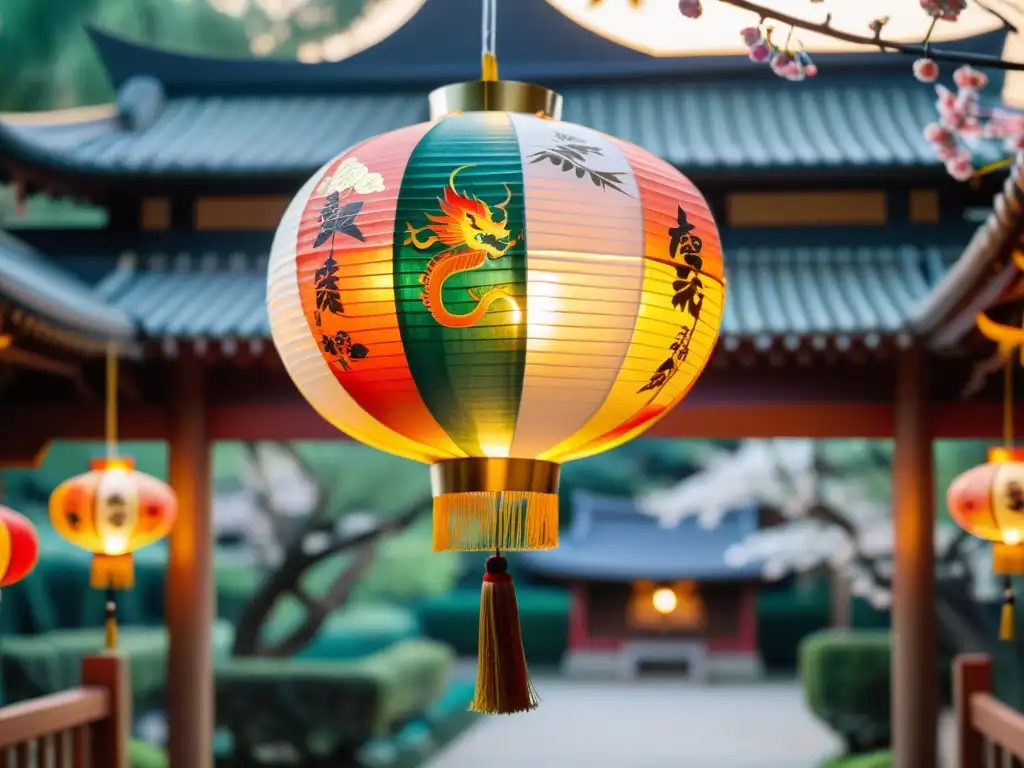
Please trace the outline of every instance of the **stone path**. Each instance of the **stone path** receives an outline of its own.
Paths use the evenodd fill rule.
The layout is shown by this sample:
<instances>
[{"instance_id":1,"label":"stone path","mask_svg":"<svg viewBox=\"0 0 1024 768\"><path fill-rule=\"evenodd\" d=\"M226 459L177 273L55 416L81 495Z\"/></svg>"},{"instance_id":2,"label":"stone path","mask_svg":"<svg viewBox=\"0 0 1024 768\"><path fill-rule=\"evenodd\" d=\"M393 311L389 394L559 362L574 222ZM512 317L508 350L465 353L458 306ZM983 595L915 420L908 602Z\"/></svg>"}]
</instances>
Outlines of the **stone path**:
<instances>
[{"instance_id":1,"label":"stone path","mask_svg":"<svg viewBox=\"0 0 1024 768\"><path fill-rule=\"evenodd\" d=\"M424 768L658 768L813 768L819 761L838 750L837 740L805 711L799 686L792 682L696 687L675 681L657 680L622 684L575 681L553 678L536 681L542 701L539 711L520 716L486 718L438 755Z\"/></svg>"}]
</instances>

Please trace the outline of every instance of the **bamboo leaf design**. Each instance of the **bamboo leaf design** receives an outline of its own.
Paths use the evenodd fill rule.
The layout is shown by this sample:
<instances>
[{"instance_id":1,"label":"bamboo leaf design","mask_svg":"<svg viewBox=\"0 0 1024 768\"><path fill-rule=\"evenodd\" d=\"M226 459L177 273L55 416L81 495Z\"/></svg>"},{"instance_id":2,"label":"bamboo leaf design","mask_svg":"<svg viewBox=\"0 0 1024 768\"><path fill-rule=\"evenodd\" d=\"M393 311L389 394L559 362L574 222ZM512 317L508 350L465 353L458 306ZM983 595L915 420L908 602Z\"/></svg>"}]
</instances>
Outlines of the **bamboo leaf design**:
<instances>
[{"instance_id":1,"label":"bamboo leaf design","mask_svg":"<svg viewBox=\"0 0 1024 768\"><path fill-rule=\"evenodd\" d=\"M628 194L622 187L624 172L595 170L588 165L588 158L603 156L603 150L569 134L557 133L553 136L559 144L533 153L528 158L531 164L547 161L560 168L563 172L572 173L579 179L588 177L594 185L602 189L611 189L622 194Z\"/></svg>"}]
</instances>

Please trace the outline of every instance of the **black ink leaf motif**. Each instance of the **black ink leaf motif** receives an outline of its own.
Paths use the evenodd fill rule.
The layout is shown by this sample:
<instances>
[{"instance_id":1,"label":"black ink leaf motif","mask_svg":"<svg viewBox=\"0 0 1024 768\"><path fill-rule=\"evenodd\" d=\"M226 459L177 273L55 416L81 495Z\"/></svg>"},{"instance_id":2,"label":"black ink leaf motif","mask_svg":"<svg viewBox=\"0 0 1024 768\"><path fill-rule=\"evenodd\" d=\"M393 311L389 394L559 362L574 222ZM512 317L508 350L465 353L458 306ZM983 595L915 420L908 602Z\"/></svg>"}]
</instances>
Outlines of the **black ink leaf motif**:
<instances>
[{"instance_id":1,"label":"black ink leaf motif","mask_svg":"<svg viewBox=\"0 0 1024 768\"><path fill-rule=\"evenodd\" d=\"M621 187L623 172L601 171L591 168L587 163L587 157L603 156L602 148L591 145L580 139L567 134L557 133L553 136L559 143L553 147L547 148L529 155L529 162L533 164L547 160L565 172L574 173L577 178L589 177L592 183L602 189L612 189L623 194L629 194Z\"/></svg>"},{"instance_id":2,"label":"black ink leaf motif","mask_svg":"<svg viewBox=\"0 0 1024 768\"><path fill-rule=\"evenodd\" d=\"M321 345L324 353L333 357L335 363L345 370L350 370L352 361L365 359L369 353L369 349L364 345L353 341L351 335L344 331L339 331L332 336L321 334Z\"/></svg>"},{"instance_id":3,"label":"black ink leaf motif","mask_svg":"<svg viewBox=\"0 0 1024 768\"><path fill-rule=\"evenodd\" d=\"M318 313L324 311L339 315L343 314L344 310L340 295L340 289L338 285L338 264L331 253L320 268L314 274L316 305ZM319 314L316 318L318 326L320 322Z\"/></svg>"},{"instance_id":4,"label":"black ink leaf motif","mask_svg":"<svg viewBox=\"0 0 1024 768\"><path fill-rule=\"evenodd\" d=\"M1024 512L1024 489L1021 484L1015 481L1010 481L1007 487L1007 505L1010 510L1014 512L1020 513Z\"/></svg>"},{"instance_id":5,"label":"black ink leaf motif","mask_svg":"<svg viewBox=\"0 0 1024 768\"><path fill-rule=\"evenodd\" d=\"M320 210L320 230L313 244L314 247L319 247L337 234L347 235L362 241L366 241L355 220L363 205L363 201L352 201L340 206L340 196L338 192L331 192Z\"/></svg>"}]
</instances>

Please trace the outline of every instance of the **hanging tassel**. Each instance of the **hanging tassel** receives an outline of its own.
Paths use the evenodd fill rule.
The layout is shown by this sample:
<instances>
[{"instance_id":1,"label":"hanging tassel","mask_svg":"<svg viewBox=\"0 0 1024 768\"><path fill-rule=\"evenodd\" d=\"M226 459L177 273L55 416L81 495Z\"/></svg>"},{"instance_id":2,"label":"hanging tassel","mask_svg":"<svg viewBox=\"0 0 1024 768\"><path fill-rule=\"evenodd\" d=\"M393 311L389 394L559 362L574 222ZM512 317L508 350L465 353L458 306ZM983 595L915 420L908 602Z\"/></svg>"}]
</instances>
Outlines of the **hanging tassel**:
<instances>
[{"instance_id":1,"label":"hanging tassel","mask_svg":"<svg viewBox=\"0 0 1024 768\"><path fill-rule=\"evenodd\" d=\"M1004 577L1004 587L999 636L1000 640L1011 641L1015 639L1015 626L1014 615L1015 595L1013 585L1009 576Z\"/></svg>"},{"instance_id":2,"label":"hanging tassel","mask_svg":"<svg viewBox=\"0 0 1024 768\"><path fill-rule=\"evenodd\" d=\"M106 592L105 617L105 648L109 651L113 651L117 649L118 641L118 626L116 600L116 591L112 588L108 588Z\"/></svg>"},{"instance_id":3,"label":"hanging tassel","mask_svg":"<svg viewBox=\"0 0 1024 768\"><path fill-rule=\"evenodd\" d=\"M507 560L498 553L487 560L481 595L481 605L478 650L478 670L475 694L469 710L489 714L510 714L530 711L538 707L538 699L529 677L522 639L515 589L511 576L507 572Z\"/></svg>"}]
</instances>

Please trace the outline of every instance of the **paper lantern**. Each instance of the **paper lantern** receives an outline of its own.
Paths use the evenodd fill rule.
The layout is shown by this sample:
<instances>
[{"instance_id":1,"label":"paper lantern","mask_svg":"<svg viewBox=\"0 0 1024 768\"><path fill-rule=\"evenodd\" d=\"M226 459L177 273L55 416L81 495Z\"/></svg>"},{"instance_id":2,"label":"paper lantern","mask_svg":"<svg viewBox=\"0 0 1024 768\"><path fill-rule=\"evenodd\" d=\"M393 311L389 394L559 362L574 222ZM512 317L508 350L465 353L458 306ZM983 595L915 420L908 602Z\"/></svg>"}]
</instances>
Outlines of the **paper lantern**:
<instances>
[{"instance_id":1,"label":"paper lantern","mask_svg":"<svg viewBox=\"0 0 1024 768\"><path fill-rule=\"evenodd\" d=\"M275 345L291 378L312 406L334 426L368 445L431 465L435 550L488 550L496 554L487 561L482 597L477 688L473 710L504 713L529 710L537 704L525 667L514 589L501 550L554 548L558 542L558 482L561 463L610 449L640 434L683 398L701 373L716 342L723 309L725 276L717 227L700 191L673 167L640 148L585 127L558 121L560 96L526 83L489 80L452 85L430 94L433 120L369 139L337 156L312 177L291 202L275 236L268 272L268 311ZM497 67L485 56L484 77L493 77Z\"/></svg>"},{"instance_id":2,"label":"paper lantern","mask_svg":"<svg viewBox=\"0 0 1024 768\"><path fill-rule=\"evenodd\" d=\"M177 514L177 501L173 492L167 484L147 474L135 471L133 460L122 458L93 460L90 472L69 479L56 488L50 497L50 517L55 530L64 538L79 547L94 554L91 571L91 587L98 589L130 589L134 584L134 570L132 553L163 538L170 532Z\"/></svg>"},{"instance_id":3,"label":"paper lantern","mask_svg":"<svg viewBox=\"0 0 1024 768\"><path fill-rule=\"evenodd\" d=\"M29 519L7 507L0 505L0 587L7 587L25 578L37 565L39 554L39 545L38 534L35 527Z\"/></svg>"},{"instance_id":4,"label":"paper lantern","mask_svg":"<svg viewBox=\"0 0 1024 768\"><path fill-rule=\"evenodd\" d=\"M994 542L993 566L996 573L1004 576L1004 601L1000 635L1004 639L1013 639L1013 608L1015 599L1010 576L1024 575L1024 451L996 447L989 451L989 463L975 467L958 476L949 487L947 494L947 504L951 517L963 529L974 536Z\"/></svg>"},{"instance_id":5,"label":"paper lantern","mask_svg":"<svg viewBox=\"0 0 1024 768\"><path fill-rule=\"evenodd\" d=\"M718 233L707 204L696 187L672 167L643 149L590 129L531 114L477 110L458 113L369 139L333 159L306 184L286 211L274 242L269 268L268 303L273 338L289 374L310 403L333 425L368 445L432 465L436 550L536 549L557 546L557 487L560 463L607 450L643 432L684 397L701 372L717 339L724 299L723 265Z\"/></svg>"}]
</instances>

